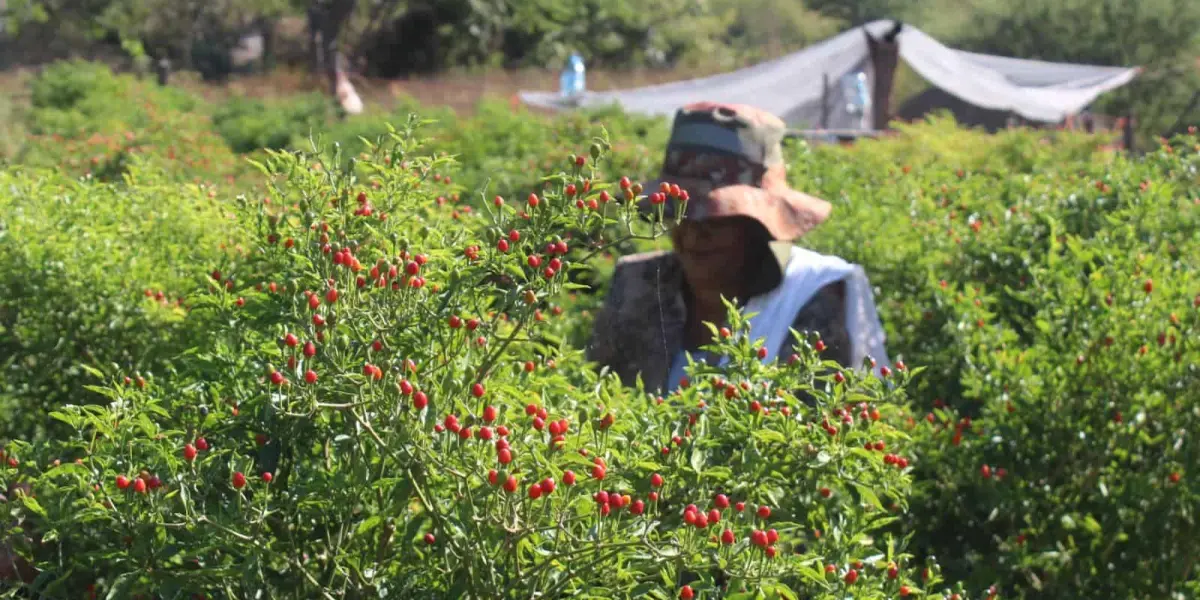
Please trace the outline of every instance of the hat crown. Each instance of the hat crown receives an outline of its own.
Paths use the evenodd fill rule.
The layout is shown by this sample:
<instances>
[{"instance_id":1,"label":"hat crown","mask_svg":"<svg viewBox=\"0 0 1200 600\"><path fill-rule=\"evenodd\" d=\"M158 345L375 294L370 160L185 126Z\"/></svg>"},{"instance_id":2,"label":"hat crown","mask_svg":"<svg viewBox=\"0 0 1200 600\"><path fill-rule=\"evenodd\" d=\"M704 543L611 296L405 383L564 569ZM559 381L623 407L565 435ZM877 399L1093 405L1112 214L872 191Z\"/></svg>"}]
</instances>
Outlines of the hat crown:
<instances>
[{"instance_id":1,"label":"hat crown","mask_svg":"<svg viewBox=\"0 0 1200 600\"><path fill-rule=\"evenodd\" d=\"M685 106L676 113L660 176L648 189L661 189L662 184L676 184L688 192L685 219L694 220L739 216L753 219L764 225L775 240L794 240L828 218L831 208L829 203L793 189L788 185L782 145L787 130L784 122L775 115L748 105L701 102ZM669 216L675 213L676 203L667 201L663 214ZM650 210L654 203L647 197L643 209Z\"/></svg>"},{"instance_id":2,"label":"hat crown","mask_svg":"<svg viewBox=\"0 0 1200 600\"><path fill-rule=\"evenodd\" d=\"M781 169L783 164L782 141L787 130L781 119L756 108L744 105L709 103L699 103L686 106L679 110L675 117L662 170L663 176L709 180L715 186L738 184L760 186L767 171Z\"/></svg>"}]
</instances>

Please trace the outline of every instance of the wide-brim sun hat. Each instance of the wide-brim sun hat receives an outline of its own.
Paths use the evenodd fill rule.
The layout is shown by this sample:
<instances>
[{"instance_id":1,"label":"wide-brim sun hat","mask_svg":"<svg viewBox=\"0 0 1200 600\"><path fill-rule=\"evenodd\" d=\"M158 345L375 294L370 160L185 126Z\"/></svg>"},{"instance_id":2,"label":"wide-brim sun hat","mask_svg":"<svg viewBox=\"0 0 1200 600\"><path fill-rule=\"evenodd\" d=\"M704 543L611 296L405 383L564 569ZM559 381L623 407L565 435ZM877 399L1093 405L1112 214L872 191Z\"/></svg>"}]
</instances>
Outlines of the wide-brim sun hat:
<instances>
[{"instance_id":1,"label":"wide-brim sun hat","mask_svg":"<svg viewBox=\"0 0 1200 600\"><path fill-rule=\"evenodd\" d=\"M644 184L644 193L649 197L641 203L643 210L652 211L661 205L666 216L673 217L678 206L685 204L684 219L694 221L728 217L748 217L762 224L771 237L778 241L792 241L802 236L829 218L832 208L829 202L791 188L786 181L786 168L781 147L787 128L780 118L763 110L748 105L701 102L685 106L676 113L659 178ZM687 202L674 197L653 196L672 184L686 192Z\"/></svg>"}]
</instances>

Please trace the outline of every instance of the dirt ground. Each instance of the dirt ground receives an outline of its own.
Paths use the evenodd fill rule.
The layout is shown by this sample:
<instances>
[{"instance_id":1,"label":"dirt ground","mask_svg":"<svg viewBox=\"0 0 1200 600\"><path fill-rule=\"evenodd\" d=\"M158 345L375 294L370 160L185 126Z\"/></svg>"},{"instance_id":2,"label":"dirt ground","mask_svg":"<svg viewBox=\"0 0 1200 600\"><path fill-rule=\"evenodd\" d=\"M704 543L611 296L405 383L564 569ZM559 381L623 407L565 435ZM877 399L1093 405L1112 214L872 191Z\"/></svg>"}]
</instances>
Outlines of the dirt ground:
<instances>
[{"instance_id":1,"label":"dirt ground","mask_svg":"<svg viewBox=\"0 0 1200 600\"><path fill-rule=\"evenodd\" d=\"M352 81L366 105L388 107L400 96L409 96L429 106L446 106L461 114L470 113L482 98L489 97L506 99L516 102L518 91L555 91L558 86L558 72L549 70L494 71L449 73L434 77L386 80L353 77ZM269 75L246 75L234 77L224 83L206 83L191 73L177 73L172 76L171 84L183 87L213 101L232 96L249 96L267 99L311 91L325 91L325 81L303 70L276 71ZM707 75L704 71L675 69L664 71L646 70L617 72L591 71L587 72L587 85L589 90L603 90L627 88L663 83ZM20 101L28 98L26 83L33 70L0 71L0 90L10 99Z\"/></svg>"},{"instance_id":2,"label":"dirt ground","mask_svg":"<svg viewBox=\"0 0 1200 600\"><path fill-rule=\"evenodd\" d=\"M459 113L469 113L485 96L516 101L519 91L554 91L558 85L558 72L548 70L525 70L452 73L432 77L389 80L351 78L357 90L365 103L386 106L400 96L409 96L423 104L449 107ZM323 90L324 81L303 72L288 72L262 76L239 77L224 85L213 85L189 82L184 85L214 100L222 96L248 94L261 97L274 97L305 91ZM587 82L590 90L606 90L650 85L701 76L706 73L677 70L667 71L646 71L623 72L589 72Z\"/></svg>"}]
</instances>

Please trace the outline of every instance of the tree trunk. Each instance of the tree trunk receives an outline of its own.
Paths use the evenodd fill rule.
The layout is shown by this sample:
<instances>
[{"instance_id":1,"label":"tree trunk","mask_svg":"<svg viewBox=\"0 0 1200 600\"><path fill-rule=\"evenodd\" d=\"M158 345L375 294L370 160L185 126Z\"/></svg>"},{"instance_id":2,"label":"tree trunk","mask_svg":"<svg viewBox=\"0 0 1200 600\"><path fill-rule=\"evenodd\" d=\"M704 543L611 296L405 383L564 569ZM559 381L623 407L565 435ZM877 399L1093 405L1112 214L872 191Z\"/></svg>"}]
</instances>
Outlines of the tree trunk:
<instances>
[{"instance_id":1,"label":"tree trunk","mask_svg":"<svg viewBox=\"0 0 1200 600\"><path fill-rule=\"evenodd\" d=\"M263 52L261 60L261 69L264 74L271 72L274 68L276 60L275 54L276 38L276 31L277 19L273 18L262 18L258 20L258 28L263 38Z\"/></svg>"},{"instance_id":2,"label":"tree trunk","mask_svg":"<svg viewBox=\"0 0 1200 600\"><path fill-rule=\"evenodd\" d=\"M340 58L337 46L337 41L342 28L354 10L357 0L314 0L309 11L310 42L313 46L314 57L313 62L314 72L319 73L323 71L328 79L330 90L335 93L340 72L344 70L344 61Z\"/></svg>"},{"instance_id":3,"label":"tree trunk","mask_svg":"<svg viewBox=\"0 0 1200 600\"><path fill-rule=\"evenodd\" d=\"M312 73L317 74L323 72L323 62L321 36L321 12L319 6L319 2L315 1L310 6L308 12L308 27L310 59L310 66Z\"/></svg>"},{"instance_id":4,"label":"tree trunk","mask_svg":"<svg viewBox=\"0 0 1200 600\"><path fill-rule=\"evenodd\" d=\"M1136 130L1135 123L1135 114L1131 109L1126 117L1122 133L1123 143L1124 149L1132 155L1135 151Z\"/></svg>"},{"instance_id":5,"label":"tree trunk","mask_svg":"<svg viewBox=\"0 0 1200 600\"><path fill-rule=\"evenodd\" d=\"M168 85L171 72L171 65L169 59L163 56L156 63L156 69L157 81L160 86L164 86Z\"/></svg>"},{"instance_id":6,"label":"tree trunk","mask_svg":"<svg viewBox=\"0 0 1200 600\"><path fill-rule=\"evenodd\" d=\"M202 14L203 6L195 2L184 2L181 7L184 14L184 23L183 44L181 60L181 68L190 70L195 68L193 52L197 37L197 29L196 25Z\"/></svg>"}]
</instances>

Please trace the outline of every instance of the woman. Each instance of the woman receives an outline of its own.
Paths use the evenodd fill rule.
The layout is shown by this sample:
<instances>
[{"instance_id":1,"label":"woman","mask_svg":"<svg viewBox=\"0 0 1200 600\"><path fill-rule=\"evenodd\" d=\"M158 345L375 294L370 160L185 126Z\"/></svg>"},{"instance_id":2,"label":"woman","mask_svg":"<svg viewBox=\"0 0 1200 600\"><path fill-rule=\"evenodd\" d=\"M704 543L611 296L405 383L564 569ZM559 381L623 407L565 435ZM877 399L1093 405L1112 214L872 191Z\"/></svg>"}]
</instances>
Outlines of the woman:
<instances>
[{"instance_id":1,"label":"woman","mask_svg":"<svg viewBox=\"0 0 1200 600\"><path fill-rule=\"evenodd\" d=\"M676 115L660 179L646 190L655 193L663 183L676 184L688 193L683 222L672 230L673 252L652 252L625 257L618 262L604 307L597 316L587 358L616 373L629 386L640 376L647 390L671 391L678 385L688 360L712 360L697 350L711 341L711 331L704 323L725 324L727 313L722 297L734 300L745 313L758 313L750 319L752 338L763 338L768 360L791 354L795 338L788 329L819 334L821 355L850 368L874 362L876 375L887 362L883 335L864 270L841 259L794 247L792 242L828 218L831 204L787 187L782 148L786 127L778 117L746 105L699 103L682 108ZM681 202L668 200L668 207Z\"/></svg>"}]
</instances>

